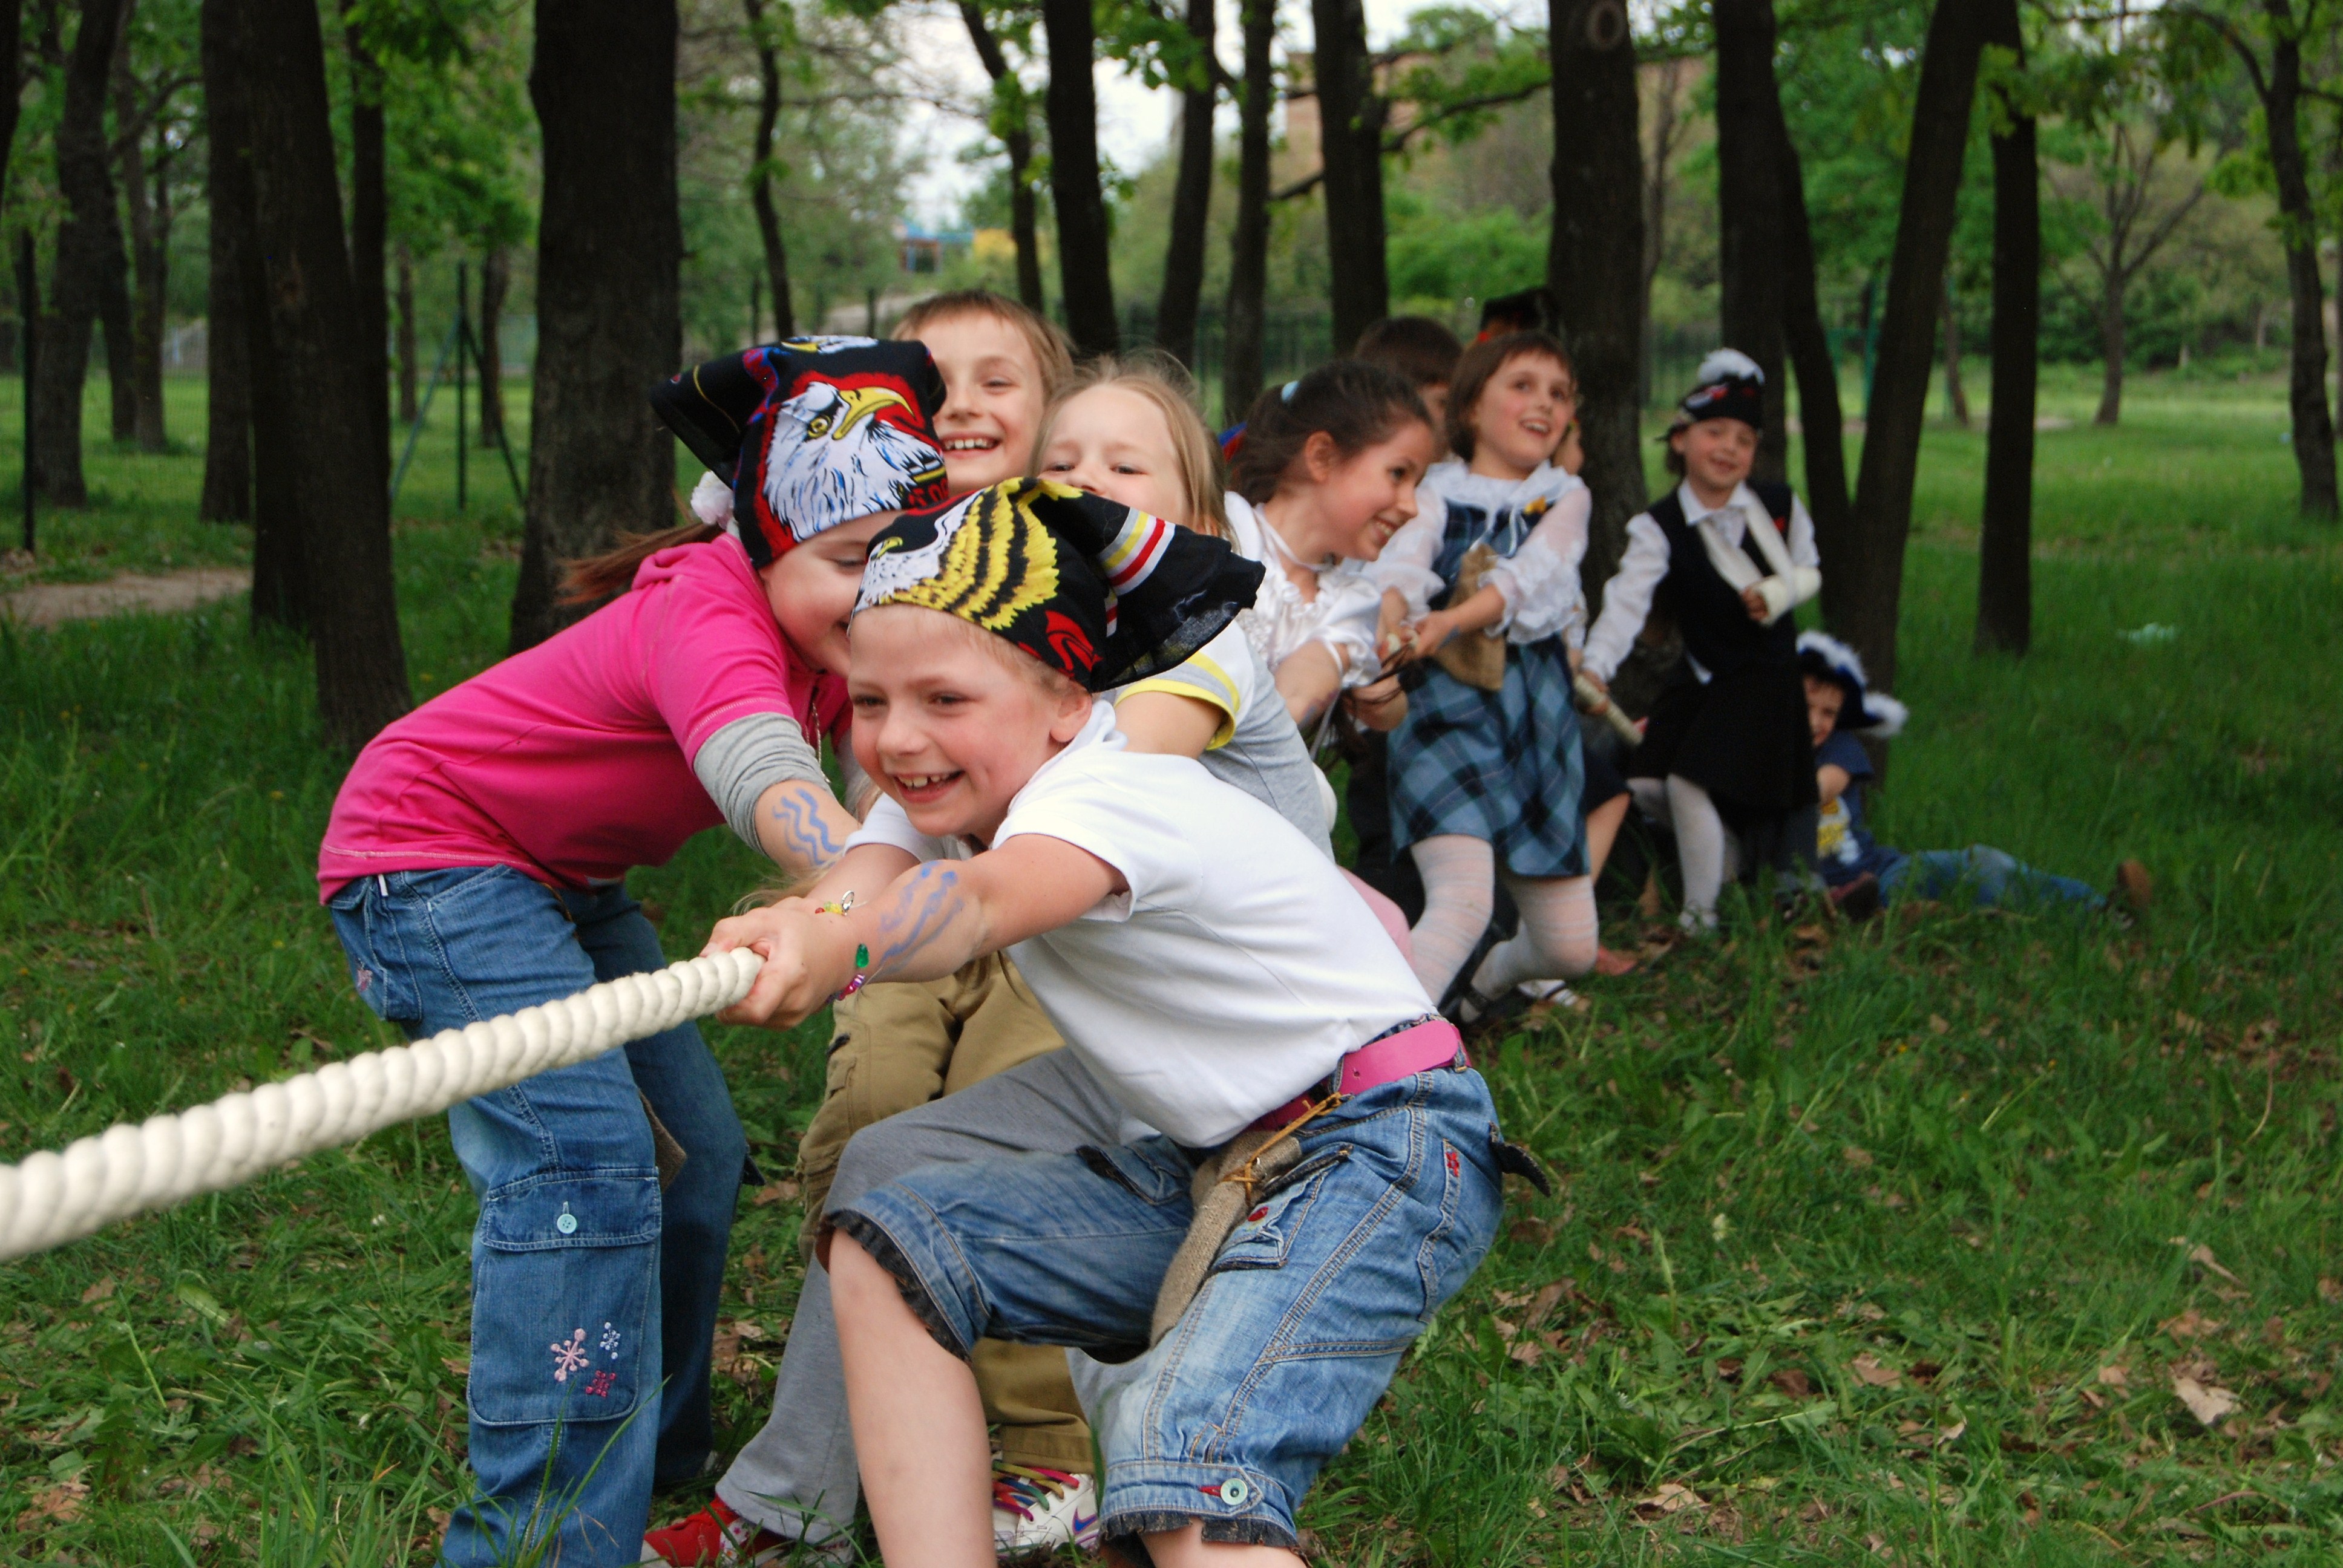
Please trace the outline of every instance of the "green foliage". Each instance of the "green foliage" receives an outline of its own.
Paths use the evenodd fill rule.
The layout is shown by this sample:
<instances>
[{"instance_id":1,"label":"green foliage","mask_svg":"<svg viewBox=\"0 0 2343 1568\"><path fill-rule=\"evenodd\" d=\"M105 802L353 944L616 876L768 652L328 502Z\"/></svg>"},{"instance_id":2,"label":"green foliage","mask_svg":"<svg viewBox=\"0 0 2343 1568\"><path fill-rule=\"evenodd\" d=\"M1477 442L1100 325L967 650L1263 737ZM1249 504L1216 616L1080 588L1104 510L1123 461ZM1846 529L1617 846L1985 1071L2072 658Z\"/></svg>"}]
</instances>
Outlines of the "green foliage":
<instances>
[{"instance_id":1,"label":"green foliage","mask_svg":"<svg viewBox=\"0 0 2343 1568\"><path fill-rule=\"evenodd\" d=\"M1550 226L1542 216L1525 216L1509 206L1463 212L1438 199L1403 187L1387 196L1390 284L1395 309L1405 309L1410 301L1424 301L1443 309L1463 298L1484 299L1536 284L1544 279Z\"/></svg>"}]
</instances>

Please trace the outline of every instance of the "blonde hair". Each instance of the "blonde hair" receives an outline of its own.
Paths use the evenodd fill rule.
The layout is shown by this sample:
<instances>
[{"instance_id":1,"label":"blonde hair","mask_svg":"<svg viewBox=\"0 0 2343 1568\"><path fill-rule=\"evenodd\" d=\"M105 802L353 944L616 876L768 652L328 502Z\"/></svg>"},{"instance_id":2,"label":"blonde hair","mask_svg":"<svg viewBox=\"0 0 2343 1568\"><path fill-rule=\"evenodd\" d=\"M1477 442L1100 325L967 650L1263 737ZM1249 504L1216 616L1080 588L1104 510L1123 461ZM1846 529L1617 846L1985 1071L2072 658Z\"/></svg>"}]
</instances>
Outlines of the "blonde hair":
<instances>
[{"instance_id":1,"label":"blonde hair","mask_svg":"<svg viewBox=\"0 0 2343 1568\"><path fill-rule=\"evenodd\" d=\"M1065 407L1078 395L1101 387L1126 390L1153 405L1164 418L1187 516L1172 520L1205 535L1229 538L1218 448L1198 411L1193 380L1178 360L1158 351L1141 350L1125 357L1100 356L1073 371L1051 397L1037 433L1032 459L1037 466Z\"/></svg>"},{"instance_id":2,"label":"blonde hair","mask_svg":"<svg viewBox=\"0 0 2343 1568\"><path fill-rule=\"evenodd\" d=\"M929 327L957 317L972 315L989 316L1021 334L1041 373L1045 397L1054 394L1074 372L1071 347L1064 334L1045 317L1021 303L982 287L940 292L914 303L897 322L890 335L894 340L917 340Z\"/></svg>"}]
</instances>

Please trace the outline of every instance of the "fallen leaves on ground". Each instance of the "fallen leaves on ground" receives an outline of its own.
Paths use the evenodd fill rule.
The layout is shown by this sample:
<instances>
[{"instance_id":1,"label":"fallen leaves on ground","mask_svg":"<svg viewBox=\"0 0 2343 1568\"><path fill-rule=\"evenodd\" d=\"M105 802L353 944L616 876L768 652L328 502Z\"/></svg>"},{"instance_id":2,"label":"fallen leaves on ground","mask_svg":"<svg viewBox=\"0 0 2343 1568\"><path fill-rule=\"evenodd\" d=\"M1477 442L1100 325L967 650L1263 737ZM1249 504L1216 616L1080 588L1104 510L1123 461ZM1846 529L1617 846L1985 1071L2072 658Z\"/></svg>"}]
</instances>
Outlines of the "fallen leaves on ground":
<instances>
[{"instance_id":1,"label":"fallen leaves on ground","mask_svg":"<svg viewBox=\"0 0 2343 1568\"><path fill-rule=\"evenodd\" d=\"M15 1516L15 1524L19 1533L36 1531L45 1523L69 1522L78 1517L82 1503L89 1494L89 1485L78 1480L66 1480L35 1491L29 1505Z\"/></svg>"},{"instance_id":2,"label":"fallen leaves on ground","mask_svg":"<svg viewBox=\"0 0 2343 1568\"><path fill-rule=\"evenodd\" d=\"M2232 1391L2215 1385L2207 1385L2191 1377L2181 1375L2173 1378L2172 1391L2205 1427L2211 1428L2239 1407L2238 1397Z\"/></svg>"},{"instance_id":3,"label":"fallen leaves on ground","mask_svg":"<svg viewBox=\"0 0 2343 1568\"><path fill-rule=\"evenodd\" d=\"M1850 1364L1850 1370L1860 1382L1874 1387L1894 1388L1901 1382L1902 1374L1897 1369L1883 1364L1871 1352L1865 1352L1855 1356Z\"/></svg>"},{"instance_id":4,"label":"fallen leaves on ground","mask_svg":"<svg viewBox=\"0 0 2343 1568\"><path fill-rule=\"evenodd\" d=\"M1660 1485L1651 1496L1637 1501L1634 1505L1636 1512L1660 1516L1670 1515L1694 1509L1702 1509L1707 1506L1694 1491L1679 1483L1668 1483Z\"/></svg>"}]
</instances>

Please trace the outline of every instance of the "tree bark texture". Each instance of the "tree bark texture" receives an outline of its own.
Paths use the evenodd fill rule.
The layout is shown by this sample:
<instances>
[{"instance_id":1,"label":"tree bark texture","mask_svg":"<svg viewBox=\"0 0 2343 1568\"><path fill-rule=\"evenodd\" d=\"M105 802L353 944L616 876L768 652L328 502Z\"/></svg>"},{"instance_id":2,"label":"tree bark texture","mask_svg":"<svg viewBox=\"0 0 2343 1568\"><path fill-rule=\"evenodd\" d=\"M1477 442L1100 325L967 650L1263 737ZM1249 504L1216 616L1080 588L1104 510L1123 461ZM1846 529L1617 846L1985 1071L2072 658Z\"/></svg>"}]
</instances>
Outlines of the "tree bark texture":
<instances>
[{"instance_id":1,"label":"tree bark texture","mask_svg":"<svg viewBox=\"0 0 2343 1568\"><path fill-rule=\"evenodd\" d=\"M1039 255L1037 199L1030 170L1033 150L1027 101L1022 82L1015 75L975 0L961 0L960 10L966 27L994 86L994 116L1009 158L1012 233L1020 300L1039 314L1046 309Z\"/></svg>"},{"instance_id":2,"label":"tree bark texture","mask_svg":"<svg viewBox=\"0 0 2343 1568\"><path fill-rule=\"evenodd\" d=\"M382 72L360 26L350 18L350 0L342 0L351 93L351 196L349 207L349 257L357 315L358 367L365 388L372 436L365 449L377 464L377 480L387 495L391 439L388 350L387 146Z\"/></svg>"},{"instance_id":3,"label":"tree bark texture","mask_svg":"<svg viewBox=\"0 0 2343 1568\"><path fill-rule=\"evenodd\" d=\"M1551 172L1554 200L1546 276L1577 376L1585 464L1582 474L1594 494L1585 572L1591 608L1599 611L1601 586L1614 570L1624 544L1625 523L1647 500L1638 425L1637 383L1643 347L1643 186L1636 57L1621 0L1550 0L1554 151Z\"/></svg>"},{"instance_id":4,"label":"tree bark texture","mask_svg":"<svg viewBox=\"0 0 2343 1568\"><path fill-rule=\"evenodd\" d=\"M1276 95L1271 56L1276 31L1277 0L1242 0L1243 74L1240 85L1239 176L1223 337L1223 418L1232 424L1243 418L1262 386L1271 161L1271 117Z\"/></svg>"},{"instance_id":5,"label":"tree bark texture","mask_svg":"<svg viewBox=\"0 0 2343 1568\"><path fill-rule=\"evenodd\" d=\"M2041 258L2038 166L2035 120L2006 103L2006 129L1994 136L1993 315L1991 331L1991 394L1979 558L1978 604L1975 637L1976 651L2024 655L2031 645L2030 552L2032 483L2036 401ZM1986 0L1985 42L2012 50L2023 65L2023 41L2016 0Z\"/></svg>"},{"instance_id":6,"label":"tree bark texture","mask_svg":"<svg viewBox=\"0 0 2343 1568\"><path fill-rule=\"evenodd\" d=\"M6 168L20 116L23 78L22 38L23 0L0 0L0 170ZM29 332L34 317L28 313L20 326L20 332Z\"/></svg>"},{"instance_id":7,"label":"tree bark texture","mask_svg":"<svg viewBox=\"0 0 2343 1568\"><path fill-rule=\"evenodd\" d=\"M508 437L503 391L500 323L509 287L509 253L502 246L491 246L483 256L480 267L479 313L476 331L478 349L477 366L479 392L479 436L483 447L501 447Z\"/></svg>"},{"instance_id":8,"label":"tree bark texture","mask_svg":"<svg viewBox=\"0 0 2343 1568\"><path fill-rule=\"evenodd\" d=\"M1783 214L1780 148L1785 133L1775 70L1775 23L1772 0L1714 0L1720 269L1720 322L1724 342L1755 359L1764 372L1764 428L1755 467L1756 477L1779 482L1787 473L1786 398L1783 373Z\"/></svg>"},{"instance_id":9,"label":"tree bark texture","mask_svg":"<svg viewBox=\"0 0 2343 1568\"><path fill-rule=\"evenodd\" d=\"M2273 35L2272 55L2264 100L2268 150L2278 195L2292 307L2289 393L2293 448L2301 484L2300 510L2307 517L2333 519L2338 512L2336 437L2326 390L2327 355L2323 317L2323 283L2318 262L2317 227L2298 125L2303 94L2300 39L2295 31L2288 0L2264 0Z\"/></svg>"},{"instance_id":10,"label":"tree bark texture","mask_svg":"<svg viewBox=\"0 0 2343 1568\"><path fill-rule=\"evenodd\" d=\"M1784 120L1779 125L1780 182L1783 194L1784 344L1797 377L1802 422L1806 506L1815 524L1818 553L1825 563L1852 558L1851 517L1844 449L1844 418L1839 397L1838 368L1818 307L1815 261L1798 155Z\"/></svg>"},{"instance_id":11,"label":"tree bark texture","mask_svg":"<svg viewBox=\"0 0 2343 1568\"><path fill-rule=\"evenodd\" d=\"M1652 287L1664 256L1667 200L1671 186L1673 160L1681 138L1684 118L1680 109L1687 62L1673 58L1659 66L1654 74L1658 88L1649 155L1644 167L1644 253L1641 299L1643 318L1649 321ZM1651 357L1647 354L1639 357L1638 407L1649 407L1654 397Z\"/></svg>"},{"instance_id":12,"label":"tree bark texture","mask_svg":"<svg viewBox=\"0 0 2343 1568\"><path fill-rule=\"evenodd\" d=\"M396 264L396 326L397 420L401 426L413 426L418 416L419 368L417 360L419 352L413 262L404 242L397 246Z\"/></svg>"},{"instance_id":13,"label":"tree bark texture","mask_svg":"<svg viewBox=\"0 0 2343 1568\"><path fill-rule=\"evenodd\" d=\"M779 51L767 32L763 0L742 0L759 63L759 101L752 150L754 162L750 185L751 201L759 229L770 295L777 338L787 339L796 335L788 256L772 195L772 148L781 102Z\"/></svg>"},{"instance_id":14,"label":"tree bark texture","mask_svg":"<svg viewBox=\"0 0 2343 1568\"><path fill-rule=\"evenodd\" d=\"M107 372L110 437L118 443L134 439L136 427L135 317L128 264L118 213L108 212L110 260L100 276L100 319Z\"/></svg>"},{"instance_id":15,"label":"tree bark texture","mask_svg":"<svg viewBox=\"0 0 2343 1568\"><path fill-rule=\"evenodd\" d=\"M235 70L231 0L205 0L200 15L200 51L205 95L209 212L207 309L207 401L205 470L197 517L204 521L239 523L253 520L252 382L249 347L250 188L249 152ZM264 614L257 577L259 564L256 539L255 616Z\"/></svg>"},{"instance_id":16,"label":"tree bark texture","mask_svg":"<svg viewBox=\"0 0 2343 1568\"><path fill-rule=\"evenodd\" d=\"M649 532L669 526L676 513L674 440L649 410L648 389L672 372L681 354L675 95L678 21L674 0L538 0L530 92L541 126L543 172L537 295L538 331L524 553L512 617L511 645L517 651L540 641L578 615L554 604L563 562L611 548L621 532Z\"/></svg>"},{"instance_id":17,"label":"tree bark texture","mask_svg":"<svg viewBox=\"0 0 2343 1568\"><path fill-rule=\"evenodd\" d=\"M1215 154L1213 122L1218 95L1214 77L1215 0L1189 0L1184 23L1201 55L1182 94L1179 159L1171 211L1170 232L1157 314L1157 342L1169 353L1192 367L1204 270L1212 169Z\"/></svg>"},{"instance_id":18,"label":"tree bark texture","mask_svg":"<svg viewBox=\"0 0 2343 1568\"><path fill-rule=\"evenodd\" d=\"M1092 70L1096 45L1091 0L1042 0L1041 10L1046 35L1050 74L1046 102L1051 146L1051 184L1057 225L1061 292L1067 328L1080 354L1113 353L1121 341L1111 275L1109 226L1101 183Z\"/></svg>"},{"instance_id":19,"label":"tree bark texture","mask_svg":"<svg viewBox=\"0 0 2343 1568\"><path fill-rule=\"evenodd\" d=\"M313 0L241 0L255 232L267 240L259 247L268 354L285 407L299 413L285 423L287 469L302 518L302 569L322 729L329 743L353 751L411 706L393 578L387 487L369 464L349 458L373 441L384 385L366 367L381 365L379 345L365 353L364 324L343 234L320 21Z\"/></svg>"},{"instance_id":20,"label":"tree bark texture","mask_svg":"<svg viewBox=\"0 0 2343 1568\"><path fill-rule=\"evenodd\" d=\"M1362 0L1312 0L1315 44L1314 65L1323 175L1322 188L1327 232L1333 353L1346 356L1366 327L1389 315L1389 296L1381 150L1388 106L1375 93Z\"/></svg>"},{"instance_id":21,"label":"tree bark texture","mask_svg":"<svg viewBox=\"0 0 2343 1568\"><path fill-rule=\"evenodd\" d=\"M66 207L58 231L48 306L39 320L38 373L34 391L34 447L30 469L35 488L53 506L82 508L88 501L82 460L83 396L93 327L106 297L107 277L121 289L124 261L105 130L105 114L109 72L125 11L119 0L84 0L76 37L66 60L64 98L55 135L58 182Z\"/></svg>"},{"instance_id":22,"label":"tree bark texture","mask_svg":"<svg viewBox=\"0 0 2343 1568\"><path fill-rule=\"evenodd\" d=\"M2102 395L2094 416L2094 425L2110 427L2119 424L2127 350L2127 327L2125 310L2127 279L2119 273L2110 273L2104 283L2097 312L2103 365Z\"/></svg>"},{"instance_id":23,"label":"tree bark texture","mask_svg":"<svg viewBox=\"0 0 2343 1568\"><path fill-rule=\"evenodd\" d=\"M1894 689L1903 568L1927 391L1935 369L1939 313L1982 43L1979 13L1974 0L1937 0L1926 38L1855 500L1855 553L1845 563L1823 562L1825 614L1829 625L1854 645L1882 688Z\"/></svg>"},{"instance_id":24,"label":"tree bark texture","mask_svg":"<svg viewBox=\"0 0 2343 1568\"><path fill-rule=\"evenodd\" d=\"M1971 427L1970 412L1961 375L1962 344L1952 282L1948 277L1943 293L1940 309L1942 350L1947 411L1952 423L1965 431Z\"/></svg>"},{"instance_id":25,"label":"tree bark texture","mask_svg":"<svg viewBox=\"0 0 2343 1568\"><path fill-rule=\"evenodd\" d=\"M115 65L115 92L120 182L128 222L133 284L129 389L132 405L132 437L143 450L158 453L167 449L162 381L162 340L166 327L169 214L166 169L171 151L157 136L155 164L147 163L146 117L138 102L137 85L128 69L126 49L117 48Z\"/></svg>"}]
</instances>

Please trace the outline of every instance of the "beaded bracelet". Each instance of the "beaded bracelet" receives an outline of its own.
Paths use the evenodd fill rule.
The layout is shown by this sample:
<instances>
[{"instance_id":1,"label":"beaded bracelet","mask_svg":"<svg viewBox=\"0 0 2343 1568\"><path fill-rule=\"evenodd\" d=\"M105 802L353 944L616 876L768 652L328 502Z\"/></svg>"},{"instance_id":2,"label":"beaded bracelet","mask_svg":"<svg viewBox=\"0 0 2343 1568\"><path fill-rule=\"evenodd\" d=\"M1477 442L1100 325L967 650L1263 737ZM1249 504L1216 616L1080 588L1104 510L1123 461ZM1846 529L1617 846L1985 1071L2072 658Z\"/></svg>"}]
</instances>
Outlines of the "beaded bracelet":
<instances>
[{"instance_id":1,"label":"beaded bracelet","mask_svg":"<svg viewBox=\"0 0 2343 1568\"><path fill-rule=\"evenodd\" d=\"M858 943L855 960L856 973L845 987L833 995L833 1002L843 1000L859 991L868 981L867 968L870 960L867 944ZM850 889L840 900L816 907L815 913L844 915L855 906L854 892Z\"/></svg>"}]
</instances>

